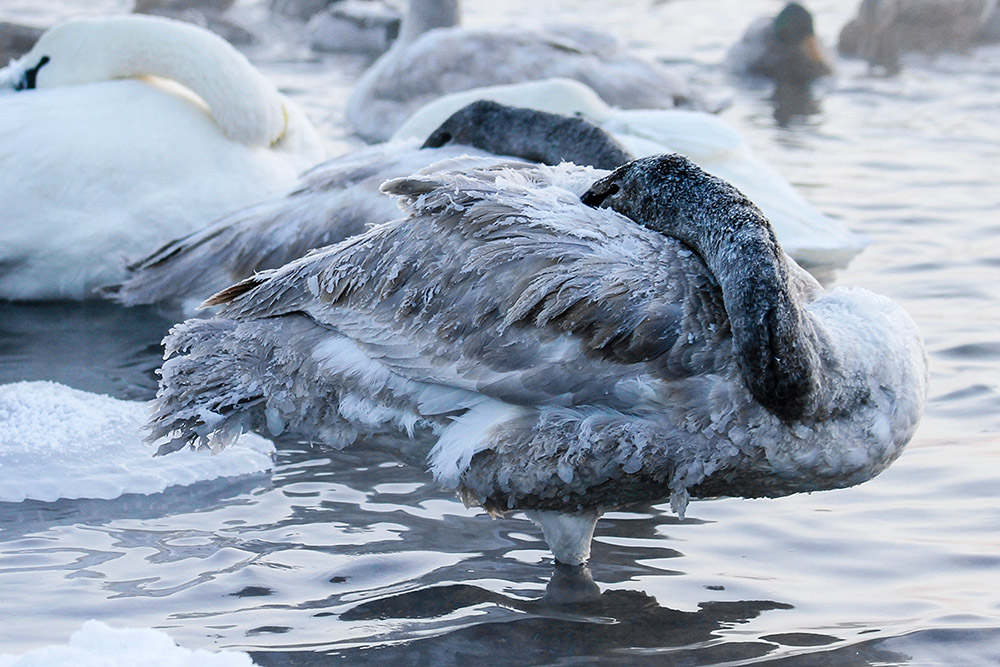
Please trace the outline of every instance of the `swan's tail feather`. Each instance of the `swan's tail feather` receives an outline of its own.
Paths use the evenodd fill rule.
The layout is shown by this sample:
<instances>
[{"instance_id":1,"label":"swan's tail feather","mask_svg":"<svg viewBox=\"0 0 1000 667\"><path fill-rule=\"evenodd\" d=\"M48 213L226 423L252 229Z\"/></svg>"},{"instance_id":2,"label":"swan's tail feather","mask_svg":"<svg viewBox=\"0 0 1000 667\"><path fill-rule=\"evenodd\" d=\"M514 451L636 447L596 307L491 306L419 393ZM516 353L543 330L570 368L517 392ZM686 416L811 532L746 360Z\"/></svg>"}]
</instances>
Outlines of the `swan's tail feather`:
<instances>
[{"instance_id":1,"label":"swan's tail feather","mask_svg":"<svg viewBox=\"0 0 1000 667\"><path fill-rule=\"evenodd\" d=\"M337 448L351 444L362 434L369 438L386 434L401 438L430 435L434 426L415 411L410 394L426 387L382 370L374 379L358 373L358 367L373 368L375 363L329 328L299 314L244 321L222 318L192 319L175 326L164 340L166 360L160 370L161 381L148 426L148 440L159 445L159 453L167 453L187 447L221 449L249 430L273 437L286 433Z\"/></svg>"},{"instance_id":2,"label":"swan's tail feather","mask_svg":"<svg viewBox=\"0 0 1000 667\"><path fill-rule=\"evenodd\" d=\"M161 369L160 387L153 405L149 425L149 441L160 444L157 454L165 454L190 446L194 448L221 447L236 439L243 431L253 429L263 415L268 388L247 373L252 365L263 358L264 345L238 352L221 341L243 339L237 330L243 325L232 320L214 319L210 320L190 320L174 327L165 340L167 358Z\"/></svg>"}]
</instances>

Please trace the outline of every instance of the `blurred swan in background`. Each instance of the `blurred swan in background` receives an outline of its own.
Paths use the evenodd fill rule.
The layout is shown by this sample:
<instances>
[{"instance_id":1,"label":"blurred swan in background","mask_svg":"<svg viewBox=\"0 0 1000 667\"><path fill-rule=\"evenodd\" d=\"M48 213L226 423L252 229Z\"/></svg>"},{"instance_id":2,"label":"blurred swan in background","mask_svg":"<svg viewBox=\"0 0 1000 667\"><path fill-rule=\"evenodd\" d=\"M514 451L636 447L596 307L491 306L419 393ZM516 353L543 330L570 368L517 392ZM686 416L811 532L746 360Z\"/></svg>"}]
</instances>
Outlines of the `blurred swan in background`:
<instances>
[{"instance_id":1,"label":"blurred swan in background","mask_svg":"<svg viewBox=\"0 0 1000 667\"><path fill-rule=\"evenodd\" d=\"M579 115L599 125L618 141L635 157L671 152L681 153L709 172L732 183L760 207L773 226L785 251L805 267L823 275L835 268L845 266L868 242L849 230L844 224L823 214L810 204L772 167L755 155L741 135L714 114L690 110L623 110L608 106L591 90L576 80L555 79L483 88L446 95L417 110L394 135L395 139L425 137L449 115L477 98L566 115Z\"/></svg>"},{"instance_id":2,"label":"blurred swan in background","mask_svg":"<svg viewBox=\"0 0 1000 667\"><path fill-rule=\"evenodd\" d=\"M735 72L766 77L785 84L804 84L834 71L829 58L815 35L813 16L804 6L796 2L789 2L776 16L759 18L751 24L740 41L733 46L727 55L727 63Z\"/></svg>"},{"instance_id":3,"label":"blurred swan in background","mask_svg":"<svg viewBox=\"0 0 1000 667\"><path fill-rule=\"evenodd\" d=\"M614 39L604 34L580 28L564 27L545 30L524 27L506 28L459 28L459 0L410 0L399 37L390 49L361 76L348 100L346 111L349 121L359 135L370 141L386 140L416 108L444 94L477 87L554 77L564 77L583 81L608 103L625 108L668 108L680 105L704 105L683 83L663 66L631 57L624 53Z\"/></svg>"},{"instance_id":4,"label":"blurred swan in background","mask_svg":"<svg viewBox=\"0 0 1000 667\"><path fill-rule=\"evenodd\" d=\"M499 155L519 157L549 164L569 161L609 170L629 160L631 156L604 131L585 120L479 101L453 113L423 141L423 136L374 145L324 162L305 173L290 191L225 216L205 228L170 243L149 256L130 265L126 280L105 290L108 297L130 306L155 303L177 305L189 312L215 292L264 269L276 268L313 250L365 231L368 227L400 216L396 201L379 190L384 181L408 175L435 161L465 155Z\"/></svg>"},{"instance_id":5,"label":"blurred swan in background","mask_svg":"<svg viewBox=\"0 0 1000 667\"><path fill-rule=\"evenodd\" d=\"M309 120L239 53L218 36L192 25L159 17L130 15L72 20L46 31L29 53L0 71L0 89L7 90L0 105L0 195L5 211L0 223L0 299L90 299L94 288L122 279L126 258L141 255L226 213L290 186L302 171L326 157L322 142Z\"/></svg>"},{"instance_id":6,"label":"blurred swan in background","mask_svg":"<svg viewBox=\"0 0 1000 667\"><path fill-rule=\"evenodd\" d=\"M374 0L342 0L330 5L310 18L306 28L311 47L317 51L365 53L379 55L388 50L399 35L403 14L393 7Z\"/></svg>"},{"instance_id":7,"label":"blurred swan in background","mask_svg":"<svg viewBox=\"0 0 1000 667\"><path fill-rule=\"evenodd\" d=\"M224 14L234 5L234 0L134 0L133 12L140 14L157 15L184 21L207 29L217 34L232 44L243 46L255 43L258 37L250 30L228 19Z\"/></svg>"},{"instance_id":8,"label":"blurred swan in background","mask_svg":"<svg viewBox=\"0 0 1000 667\"><path fill-rule=\"evenodd\" d=\"M997 19L998 0L862 0L856 15L841 29L837 49L844 55L864 58L872 66L883 67L889 74L900 70L900 58L904 53L913 51L934 54L946 51L963 51L982 39L992 39Z\"/></svg>"},{"instance_id":9,"label":"blurred swan in background","mask_svg":"<svg viewBox=\"0 0 1000 667\"><path fill-rule=\"evenodd\" d=\"M689 497L774 496L855 485L879 473L897 457L916 429L926 396L926 358L912 320L890 300L860 289L824 290L782 252L766 219L742 194L676 154L635 160L595 182L600 172L566 163L556 167L484 158L453 159L384 186L399 198L407 216L224 290L208 302L222 307L218 318L183 322L164 340L167 351L150 429L163 454L190 446L222 447L245 430L293 434L341 448L361 438L425 452L436 481L459 491L465 502L495 513L524 509L541 527L557 561L575 565L588 560L594 525L603 512L631 503L669 500L682 513Z\"/></svg>"},{"instance_id":10,"label":"blurred swan in background","mask_svg":"<svg viewBox=\"0 0 1000 667\"><path fill-rule=\"evenodd\" d=\"M0 21L0 64L7 63L11 60L19 57L29 51L42 33L43 29L31 26L5 21Z\"/></svg>"}]
</instances>

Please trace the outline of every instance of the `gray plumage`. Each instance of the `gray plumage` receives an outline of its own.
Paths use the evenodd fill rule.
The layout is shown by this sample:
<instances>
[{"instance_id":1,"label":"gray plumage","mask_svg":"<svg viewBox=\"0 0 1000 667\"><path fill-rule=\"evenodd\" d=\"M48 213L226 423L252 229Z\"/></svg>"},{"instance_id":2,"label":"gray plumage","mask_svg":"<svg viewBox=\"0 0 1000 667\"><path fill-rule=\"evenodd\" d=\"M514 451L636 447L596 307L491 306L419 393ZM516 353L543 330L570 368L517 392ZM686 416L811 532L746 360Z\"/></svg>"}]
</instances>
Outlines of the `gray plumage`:
<instances>
[{"instance_id":1,"label":"gray plumage","mask_svg":"<svg viewBox=\"0 0 1000 667\"><path fill-rule=\"evenodd\" d=\"M310 18L306 29L311 47L315 50L327 52L349 52L379 55L385 52L399 35L403 15L396 7L376 1L368 0L341 0L318 12Z\"/></svg>"},{"instance_id":2,"label":"gray plumage","mask_svg":"<svg viewBox=\"0 0 1000 667\"><path fill-rule=\"evenodd\" d=\"M506 27L466 28L458 25L458 0L410 0L398 40L360 77L345 107L348 120L359 135L370 141L385 141L419 107L446 94L486 86L560 77L578 80L594 90L606 103L623 108L668 108L676 106L709 107L690 87L671 72L667 66L629 56L612 37L589 29L563 26L540 30L518 26Z\"/></svg>"},{"instance_id":3,"label":"gray plumage","mask_svg":"<svg viewBox=\"0 0 1000 667\"><path fill-rule=\"evenodd\" d=\"M5 21L0 21L0 64L5 63L22 56L29 51L40 36L44 31L43 29Z\"/></svg>"},{"instance_id":4,"label":"gray plumage","mask_svg":"<svg viewBox=\"0 0 1000 667\"><path fill-rule=\"evenodd\" d=\"M397 142L369 147L325 162L307 171L289 192L224 216L205 228L170 243L129 266L127 279L103 290L104 295L126 305L161 303L196 305L215 292L258 271L278 267L319 247L332 244L399 215L397 203L378 189L385 180L407 175L435 161L466 154L513 156L553 165L565 160L611 169L632 158L608 133L585 120L487 102L475 102L453 114L425 142L421 150L415 142Z\"/></svg>"},{"instance_id":5,"label":"gray plumage","mask_svg":"<svg viewBox=\"0 0 1000 667\"><path fill-rule=\"evenodd\" d=\"M842 54L866 59L870 65L882 67L893 74L900 69L900 57L907 52L939 53L945 51L963 51L982 39L988 39L988 33L997 15L998 0L862 0L855 16L841 29L837 48Z\"/></svg>"},{"instance_id":6,"label":"gray plumage","mask_svg":"<svg viewBox=\"0 0 1000 667\"><path fill-rule=\"evenodd\" d=\"M782 253L760 211L735 190L677 155L636 160L594 183L596 172L569 165L554 167L467 158L433 166L384 187L399 198L407 216L227 289L209 301L222 309L217 319L182 323L171 332L150 433L166 452L188 445L221 445L249 426L276 433L287 430L341 447L360 437L398 437L426 450L435 478L490 511L533 510L558 560L585 561L594 522L602 511L630 502L668 499L681 512L689 495L773 496L856 484L878 473L897 456L916 428L926 393L925 353L912 321L892 302L859 289L827 292Z\"/></svg>"}]
</instances>

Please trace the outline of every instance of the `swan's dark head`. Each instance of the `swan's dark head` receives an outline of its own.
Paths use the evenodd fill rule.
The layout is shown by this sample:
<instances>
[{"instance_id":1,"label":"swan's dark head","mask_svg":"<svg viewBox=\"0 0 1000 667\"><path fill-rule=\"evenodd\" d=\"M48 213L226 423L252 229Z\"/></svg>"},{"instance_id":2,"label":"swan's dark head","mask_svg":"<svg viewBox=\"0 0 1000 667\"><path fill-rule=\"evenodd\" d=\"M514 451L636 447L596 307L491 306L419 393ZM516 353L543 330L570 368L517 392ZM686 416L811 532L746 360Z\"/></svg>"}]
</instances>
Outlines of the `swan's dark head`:
<instances>
[{"instance_id":1,"label":"swan's dark head","mask_svg":"<svg viewBox=\"0 0 1000 667\"><path fill-rule=\"evenodd\" d=\"M599 127L582 118L565 116L524 108L508 106L487 100L479 100L464 107L445 120L425 141L422 148L437 148L451 144L472 146L495 154L511 156L551 165L565 161L611 170L632 158L619 143Z\"/></svg>"},{"instance_id":2,"label":"swan's dark head","mask_svg":"<svg viewBox=\"0 0 1000 667\"><path fill-rule=\"evenodd\" d=\"M717 219L723 219L727 210L734 206L753 206L740 192L724 181L707 173L681 154L665 154L637 159L616 169L609 175L595 182L581 198L587 206L609 208L644 226L682 241L696 249L703 245L703 225L692 224L692 220L703 218L706 213Z\"/></svg>"}]
</instances>

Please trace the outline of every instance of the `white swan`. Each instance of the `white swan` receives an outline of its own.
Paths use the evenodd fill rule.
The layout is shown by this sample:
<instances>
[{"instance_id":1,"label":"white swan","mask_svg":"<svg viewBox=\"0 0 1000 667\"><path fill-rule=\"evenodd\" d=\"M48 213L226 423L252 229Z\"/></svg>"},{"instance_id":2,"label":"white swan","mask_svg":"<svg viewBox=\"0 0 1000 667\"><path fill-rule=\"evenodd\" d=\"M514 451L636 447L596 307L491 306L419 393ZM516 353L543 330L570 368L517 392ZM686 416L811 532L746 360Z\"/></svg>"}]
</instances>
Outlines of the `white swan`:
<instances>
[{"instance_id":1,"label":"white swan","mask_svg":"<svg viewBox=\"0 0 1000 667\"><path fill-rule=\"evenodd\" d=\"M478 98L565 115L578 114L601 126L636 157L669 152L681 153L709 172L732 183L761 208L773 226L785 251L807 268L821 274L845 265L867 245L867 240L851 231L842 223L823 214L810 204L772 167L756 156L740 134L715 115L694 110L622 110L608 106L591 90L579 82L563 78L487 87L446 95L417 109L393 136L394 140L426 136L448 116Z\"/></svg>"},{"instance_id":2,"label":"white swan","mask_svg":"<svg viewBox=\"0 0 1000 667\"><path fill-rule=\"evenodd\" d=\"M150 429L163 451L226 443L245 429L296 433L341 447L359 438L396 438L425 448L435 479L492 512L527 509L541 526L557 560L574 565L587 560L594 524L603 511L630 503L667 499L681 512L690 496L772 496L853 485L870 478L891 463L914 432L927 394L926 356L914 322L893 302L861 289L824 290L781 251L764 216L736 190L676 155L637 159L596 182L593 169L464 158L387 184L409 215L278 269L255 276L213 297L222 310L217 319L187 321L171 330Z\"/></svg>"},{"instance_id":3,"label":"white swan","mask_svg":"<svg viewBox=\"0 0 1000 667\"><path fill-rule=\"evenodd\" d=\"M375 145L324 162L305 173L290 191L225 216L205 228L170 243L149 256L130 265L125 280L104 290L109 297L127 305L166 303L190 311L210 295L258 271L280 266L314 249L365 231L368 226L394 219L400 214L396 202L379 190L383 181L408 175L433 162L462 155L510 155L554 165L564 160L611 169L632 158L602 130L584 120L479 101L450 116L430 137L423 148L416 137Z\"/></svg>"},{"instance_id":4,"label":"white swan","mask_svg":"<svg viewBox=\"0 0 1000 667\"><path fill-rule=\"evenodd\" d=\"M477 87L554 77L566 77L584 82L609 103L627 108L668 108L680 103L699 104L692 92L663 66L624 55L611 37L587 30L563 28L544 31L518 27L514 29L457 27L459 15L458 0L410 0L399 37L390 49L359 79L347 103L346 111L348 119L358 134L369 140L385 140L416 108L441 95Z\"/></svg>"},{"instance_id":5,"label":"white swan","mask_svg":"<svg viewBox=\"0 0 1000 667\"><path fill-rule=\"evenodd\" d=\"M0 222L0 299L90 298L95 287L122 278L125 258L149 252L165 242L208 223L217 216L290 186L301 172L325 157L322 143L308 119L239 53L217 36L189 24L157 17L133 15L69 21L46 31L29 53L0 72L0 87L11 92L0 99L0 195L5 210Z\"/></svg>"}]
</instances>

